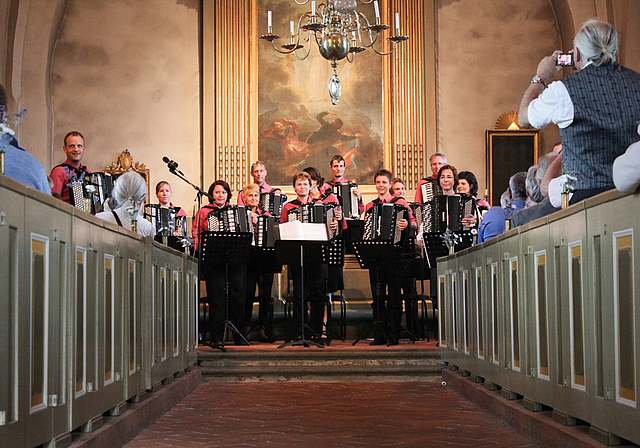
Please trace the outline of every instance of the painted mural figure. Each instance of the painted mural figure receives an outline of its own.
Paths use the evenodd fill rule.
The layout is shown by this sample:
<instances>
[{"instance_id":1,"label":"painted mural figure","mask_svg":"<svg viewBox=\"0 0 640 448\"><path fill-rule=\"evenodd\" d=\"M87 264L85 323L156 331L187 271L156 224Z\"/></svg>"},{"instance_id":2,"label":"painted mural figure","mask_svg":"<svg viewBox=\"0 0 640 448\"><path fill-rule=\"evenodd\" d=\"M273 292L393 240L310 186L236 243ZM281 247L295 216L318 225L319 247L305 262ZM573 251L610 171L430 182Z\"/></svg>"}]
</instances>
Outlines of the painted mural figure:
<instances>
[{"instance_id":1,"label":"painted mural figure","mask_svg":"<svg viewBox=\"0 0 640 448\"><path fill-rule=\"evenodd\" d=\"M281 117L273 122L271 126L263 131L263 137L276 140L280 144L284 161L288 165L294 165L305 159L308 153L308 146L306 142L300 140L297 135L297 131L299 124L294 121Z\"/></svg>"}]
</instances>

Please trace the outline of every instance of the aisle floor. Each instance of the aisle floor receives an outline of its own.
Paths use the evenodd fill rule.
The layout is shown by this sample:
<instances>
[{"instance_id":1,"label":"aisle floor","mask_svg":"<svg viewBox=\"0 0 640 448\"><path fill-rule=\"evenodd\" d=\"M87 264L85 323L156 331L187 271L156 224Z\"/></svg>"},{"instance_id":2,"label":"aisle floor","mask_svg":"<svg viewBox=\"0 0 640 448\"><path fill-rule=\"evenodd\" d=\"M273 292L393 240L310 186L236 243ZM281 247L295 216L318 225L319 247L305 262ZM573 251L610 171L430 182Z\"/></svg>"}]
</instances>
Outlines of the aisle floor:
<instances>
[{"instance_id":1,"label":"aisle floor","mask_svg":"<svg viewBox=\"0 0 640 448\"><path fill-rule=\"evenodd\" d=\"M189 395L125 446L129 448L156 447L329 447L468 446L479 447L490 446L533 447L537 446L497 418L479 408L439 382L339 383L297 382L236 382L232 383L202 383Z\"/></svg>"}]
</instances>

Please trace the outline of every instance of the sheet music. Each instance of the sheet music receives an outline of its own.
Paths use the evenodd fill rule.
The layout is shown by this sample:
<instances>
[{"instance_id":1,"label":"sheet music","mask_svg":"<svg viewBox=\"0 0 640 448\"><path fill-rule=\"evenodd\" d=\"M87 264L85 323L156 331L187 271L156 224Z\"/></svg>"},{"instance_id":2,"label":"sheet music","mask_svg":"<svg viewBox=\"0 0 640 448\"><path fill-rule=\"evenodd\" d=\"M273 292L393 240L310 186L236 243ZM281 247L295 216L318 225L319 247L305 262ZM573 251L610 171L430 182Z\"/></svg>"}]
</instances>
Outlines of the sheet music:
<instances>
[{"instance_id":1,"label":"sheet music","mask_svg":"<svg viewBox=\"0 0 640 448\"><path fill-rule=\"evenodd\" d=\"M285 223L280 223L279 227L280 239L285 240L312 241L329 241L326 225L322 223L303 223L299 221L292 221Z\"/></svg>"}]
</instances>

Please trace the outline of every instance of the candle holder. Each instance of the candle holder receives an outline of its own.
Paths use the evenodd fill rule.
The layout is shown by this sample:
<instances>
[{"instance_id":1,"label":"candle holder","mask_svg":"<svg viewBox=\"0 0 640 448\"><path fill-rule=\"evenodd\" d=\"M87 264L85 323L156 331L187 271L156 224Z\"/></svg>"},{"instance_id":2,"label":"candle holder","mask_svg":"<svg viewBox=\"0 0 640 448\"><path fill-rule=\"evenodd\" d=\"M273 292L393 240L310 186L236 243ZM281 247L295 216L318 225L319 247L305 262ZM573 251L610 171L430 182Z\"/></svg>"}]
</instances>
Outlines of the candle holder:
<instances>
[{"instance_id":1,"label":"candle holder","mask_svg":"<svg viewBox=\"0 0 640 448\"><path fill-rule=\"evenodd\" d=\"M273 15L271 11L267 11L267 33L259 37L271 43L274 50L282 54L294 53L296 59L302 61L308 57L312 46L311 42L315 40L321 55L331 63L334 69L338 61L346 58L348 62L353 62L356 54L364 51L369 48L380 56L390 55L394 52L398 43L410 38L400 34L400 23L399 12L395 16L395 34L387 38L393 44L387 45L383 43L380 33L392 27L381 23L380 9L377 0L359 0L365 4L373 3L375 14L375 20L369 21L365 14L356 10L358 0L328 0L316 6L316 2L312 0L310 10L305 11L296 21L290 21L292 30L290 42L283 45L276 45L275 41L281 37L273 32ZM333 104L337 104L341 93L337 73L335 69L329 85L329 93ZM309 0L294 0L299 5L307 4ZM302 47L301 42L309 42L305 50L298 52ZM357 36L349 36L354 30L358 32ZM302 31L308 32L309 36L301 36ZM383 47L388 47L389 51L383 51ZM298 27L294 29L293 23L297 23Z\"/></svg>"}]
</instances>

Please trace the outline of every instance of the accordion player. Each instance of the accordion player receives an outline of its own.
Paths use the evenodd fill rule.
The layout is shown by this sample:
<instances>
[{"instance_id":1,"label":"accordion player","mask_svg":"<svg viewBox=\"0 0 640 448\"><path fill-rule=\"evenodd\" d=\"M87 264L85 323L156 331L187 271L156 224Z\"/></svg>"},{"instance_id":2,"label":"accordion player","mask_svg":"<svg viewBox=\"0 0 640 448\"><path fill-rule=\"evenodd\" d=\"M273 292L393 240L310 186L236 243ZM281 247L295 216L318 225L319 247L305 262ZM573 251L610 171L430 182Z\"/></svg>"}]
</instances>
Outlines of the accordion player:
<instances>
[{"instance_id":1,"label":"accordion player","mask_svg":"<svg viewBox=\"0 0 640 448\"><path fill-rule=\"evenodd\" d=\"M78 209L94 215L105 210L105 203L110 196L113 188L113 180L111 175L106 173L85 173L81 180L73 181L69 183L70 196L70 204Z\"/></svg>"},{"instance_id":2,"label":"accordion player","mask_svg":"<svg viewBox=\"0 0 640 448\"><path fill-rule=\"evenodd\" d=\"M156 204L145 204L144 216L153 224L156 231L156 235L163 236L179 236L186 237L186 216L178 216L178 211L172 207L167 207Z\"/></svg>"},{"instance_id":3,"label":"accordion player","mask_svg":"<svg viewBox=\"0 0 640 448\"><path fill-rule=\"evenodd\" d=\"M432 201L435 197L442 195L442 190L438 183L436 179L432 178L424 178L420 180L420 181L416 190L415 202L422 204L428 203Z\"/></svg>"},{"instance_id":4,"label":"accordion player","mask_svg":"<svg viewBox=\"0 0 640 448\"><path fill-rule=\"evenodd\" d=\"M364 234L364 240L384 241L391 242L397 246L403 247L407 241L410 226L403 230L399 229L397 224L400 220L404 219L411 222L410 210L403 205L392 203L374 203L367 211L365 215Z\"/></svg>"},{"instance_id":5,"label":"accordion player","mask_svg":"<svg viewBox=\"0 0 640 448\"><path fill-rule=\"evenodd\" d=\"M442 195L434 198L428 203L423 204L422 209L422 229L423 233L442 233L449 229L454 232L459 232L470 231L472 227L468 227L464 225L463 220L465 216L476 214L476 206L474 198L468 195Z\"/></svg>"},{"instance_id":6,"label":"accordion player","mask_svg":"<svg viewBox=\"0 0 640 448\"><path fill-rule=\"evenodd\" d=\"M331 184L332 191L337 198L342 208L344 214L344 218L349 219L359 219L360 213L360 202L356 193L357 188L357 184L350 182L346 183L337 183Z\"/></svg>"},{"instance_id":7,"label":"accordion player","mask_svg":"<svg viewBox=\"0 0 640 448\"><path fill-rule=\"evenodd\" d=\"M283 206L287 201L287 196L283 194L279 189L274 189L269 192L264 192L260 193L260 198L258 204L258 208L263 211L267 212L273 216L280 216Z\"/></svg>"},{"instance_id":8,"label":"accordion player","mask_svg":"<svg viewBox=\"0 0 640 448\"><path fill-rule=\"evenodd\" d=\"M208 229L214 232L252 232L253 230L251 216L251 212L249 208L244 206L236 206L228 205L221 208L215 208L210 211L207 217Z\"/></svg>"},{"instance_id":9,"label":"accordion player","mask_svg":"<svg viewBox=\"0 0 640 448\"><path fill-rule=\"evenodd\" d=\"M296 221L296 220L305 223L324 223L326 226L329 239L332 239L339 235L340 226L337 226L334 230L330 224L335 220L336 211L340 204L332 203L327 203L315 202L313 203L303 204L296 207L292 208L287 211L287 222Z\"/></svg>"}]
</instances>

